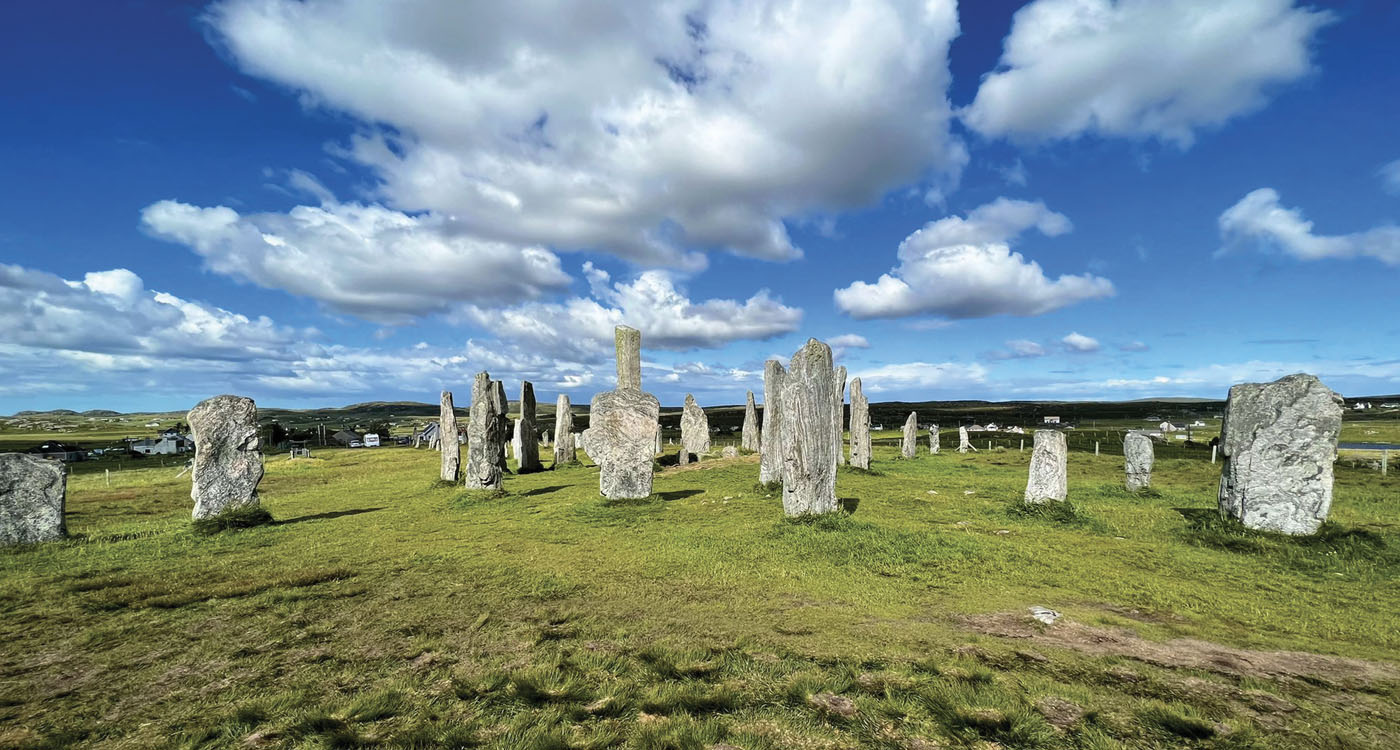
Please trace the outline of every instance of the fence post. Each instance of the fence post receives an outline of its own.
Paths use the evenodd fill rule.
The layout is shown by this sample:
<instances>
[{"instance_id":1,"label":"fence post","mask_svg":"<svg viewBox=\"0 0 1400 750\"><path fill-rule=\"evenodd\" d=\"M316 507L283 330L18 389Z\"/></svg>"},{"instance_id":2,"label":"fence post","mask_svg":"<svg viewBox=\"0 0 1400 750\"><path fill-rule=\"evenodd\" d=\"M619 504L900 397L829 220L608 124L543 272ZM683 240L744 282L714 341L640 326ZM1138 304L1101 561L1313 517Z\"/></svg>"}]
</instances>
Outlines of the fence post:
<instances>
[{"instance_id":1,"label":"fence post","mask_svg":"<svg viewBox=\"0 0 1400 750\"><path fill-rule=\"evenodd\" d=\"M110 469L104 469L105 478L105 482L106 486L110 486Z\"/></svg>"},{"instance_id":2,"label":"fence post","mask_svg":"<svg viewBox=\"0 0 1400 750\"><path fill-rule=\"evenodd\" d=\"M992 450L992 441L988 440L987 446L987 450L990 451Z\"/></svg>"},{"instance_id":3,"label":"fence post","mask_svg":"<svg viewBox=\"0 0 1400 750\"><path fill-rule=\"evenodd\" d=\"M1381 475L1386 477L1388 468L1388 449L1382 449L1381 466Z\"/></svg>"},{"instance_id":4,"label":"fence post","mask_svg":"<svg viewBox=\"0 0 1400 750\"><path fill-rule=\"evenodd\" d=\"M1218 445L1212 445L1211 450L1211 462L1213 466L1216 462L1216 458L1218 447Z\"/></svg>"},{"instance_id":5,"label":"fence post","mask_svg":"<svg viewBox=\"0 0 1400 750\"><path fill-rule=\"evenodd\" d=\"M1099 442L1100 441L1095 441L1095 454L1096 456L1100 455Z\"/></svg>"},{"instance_id":6,"label":"fence post","mask_svg":"<svg viewBox=\"0 0 1400 750\"><path fill-rule=\"evenodd\" d=\"M1020 452L1024 452L1024 438L1020 438Z\"/></svg>"}]
</instances>

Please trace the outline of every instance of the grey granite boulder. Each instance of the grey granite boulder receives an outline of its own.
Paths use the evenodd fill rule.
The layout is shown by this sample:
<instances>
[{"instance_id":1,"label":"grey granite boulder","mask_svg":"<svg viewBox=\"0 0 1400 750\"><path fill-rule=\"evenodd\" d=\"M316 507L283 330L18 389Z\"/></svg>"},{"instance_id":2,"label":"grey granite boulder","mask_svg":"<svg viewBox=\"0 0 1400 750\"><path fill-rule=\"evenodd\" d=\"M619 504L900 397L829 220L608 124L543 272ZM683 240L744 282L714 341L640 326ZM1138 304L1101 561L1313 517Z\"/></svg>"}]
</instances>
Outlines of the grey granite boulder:
<instances>
[{"instance_id":1,"label":"grey granite boulder","mask_svg":"<svg viewBox=\"0 0 1400 750\"><path fill-rule=\"evenodd\" d=\"M959 445L957 449L959 453L965 453L971 450L975 452L977 451L971 444L969 440L968 432L965 426L959 426Z\"/></svg>"},{"instance_id":2,"label":"grey granite boulder","mask_svg":"<svg viewBox=\"0 0 1400 750\"><path fill-rule=\"evenodd\" d=\"M557 397L554 434L555 436L553 466L557 467L577 462L573 437L573 418L570 399L567 395L562 394Z\"/></svg>"},{"instance_id":3,"label":"grey granite boulder","mask_svg":"<svg viewBox=\"0 0 1400 750\"><path fill-rule=\"evenodd\" d=\"M917 453L917 445L918 441L917 437L918 423L916 412L911 412L908 416L904 425L901 444L901 457L907 459L911 459L915 457Z\"/></svg>"},{"instance_id":4,"label":"grey granite boulder","mask_svg":"<svg viewBox=\"0 0 1400 750\"><path fill-rule=\"evenodd\" d=\"M793 355L781 378L781 425L783 504L785 515L792 516L832 513L839 510L835 489L838 446L832 438L835 433L836 411L832 408L838 394L838 371L833 368L831 350L826 344L815 339L810 340Z\"/></svg>"},{"instance_id":5,"label":"grey granite boulder","mask_svg":"<svg viewBox=\"0 0 1400 750\"><path fill-rule=\"evenodd\" d=\"M1154 460L1154 444L1149 436L1135 432L1129 432L1124 439L1125 475L1125 487L1132 492L1148 488L1151 484L1151 476Z\"/></svg>"},{"instance_id":6,"label":"grey granite boulder","mask_svg":"<svg viewBox=\"0 0 1400 750\"><path fill-rule=\"evenodd\" d=\"M698 457L710 452L711 447L709 426L707 417L704 411L697 403L692 394L686 394L681 420L681 443L685 451Z\"/></svg>"},{"instance_id":7,"label":"grey granite boulder","mask_svg":"<svg viewBox=\"0 0 1400 750\"><path fill-rule=\"evenodd\" d=\"M440 479L455 483L458 479L460 468L460 446L456 438L458 433L452 392L442 390L440 402L440 418L436 441L441 452Z\"/></svg>"},{"instance_id":8,"label":"grey granite boulder","mask_svg":"<svg viewBox=\"0 0 1400 750\"><path fill-rule=\"evenodd\" d=\"M1293 535L1314 534L1328 515L1332 498L1336 448L1342 420L1342 398L1310 374L1294 374L1268 384L1238 384L1230 389L1224 415L1220 446L1224 458L1218 498L1221 513L1237 518L1247 527Z\"/></svg>"},{"instance_id":9,"label":"grey granite boulder","mask_svg":"<svg viewBox=\"0 0 1400 750\"><path fill-rule=\"evenodd\" d=\"M231 395L222 395L205 400L194 407L186 416L195 442L195 455L193 460L191 496L194 502L193 518L197 520L215 517L225 512L259 505L258 485L263 475L256 407L252 399Z\"/></svg>"},{"instance_id":10,"label":"grey granite boulder","mask_svg":"<svg viewBox=\"0 0 1400 750\"><path fill-rule=\"evenodd\" d=\"M590 420L586 449L590 457L600 468L600 493L611 499L635 499L649 497L652 489L656 431L659 415L659 402L653 395L641 391L641 332L625 326L618 326L615 331L618 388L595 395L591 403Z\"/></svg>"},{"instance_id":11,"label":"grey granite boulder","mask_svg":"<svg viewBox=\"0 0 1400 750\"><path fill-rule=\"evenodd\" d=\"M723 458L737 458L739 454L737 446L725 446L720 453Z\"/></svg>"},{"instance_id":12,"label":"grey granite boulder","mask_svg":"<svg viewBox=\"0 0 1400 750\"><path fill-rule=\"evenodd\" d=\"M505 462L505 447L511 428L507 413L507 403L503 383L492 380L486 371L476 374L473 385L468 428L468 457L465 484L470 489L502 489Z\"/></svg>"},{"instance_id":13,"label":"grey granite boulder","mask_svg":"<svg viewBox=\"0 0 1400 750\"><path fill-rule=\"evenodd\" d=\"M521 390L518 444L516 454L518 472L525 473L540 471L543 467L539 455L540 437L536 414L536 400L532 383L528 381L522 381Z\"/></svg>"},{"instance_id":14,"label":"grey granite boulder","mask_svg":"<svg viewBox=\"0 0 1400 750\"><path fill-rule=\"evenodd\" d=\"M0 454L0 546L33 543L57 540L66 536L65 506L66 498L66 470L61 462L18 453Z\"/></svg>"},{"instance_id":15,"label":"grey granite boulder","mask_svg":"<svg viewBox=\"0 0 1400 750\"><path fill-rule=\"evenodd\" d=\"M744 450L756 452L761 451L761 438L753 391L748 391L746 398L745 414L741 432L741 445Z\"/></svg>"},{"instance_id":16,"label":"grey granite boulder","mask_svg":"<svg viewBox=\"0 0 1400 750\"><path fill-rule=\"evenodd\" d=\"M1030 464L1028 480L1024 498L1027 503L1043 503L1049 501L1064 501L1067 497L1067 446L1065 434L1052 430L1036 430L1034 436L1034 446Z\"/></svg>"},{"instance_id":17,"label":"grey granite boulder","mask_svg":"<svg viewBox=\"0 0 1400 750\"><path fill-rule=\"evenodd\" d=\"M869 404L868 400L863 394L862 380L858 377L851 379L850 390L850 464L854 467L868 471L870 467L872 449L870 429Z\"/></svg>"},{"instance_id":18,"label":"grey granite boulder","mask_svg":"<svg viewBox=\"0 0 1400 750\"><path fill-rule=\"evenodd\" d=\"M939 427L936 423L930 426L929 437L929 446L930 454L938 454L940 450Z\"/></svg>"}]
</instances>

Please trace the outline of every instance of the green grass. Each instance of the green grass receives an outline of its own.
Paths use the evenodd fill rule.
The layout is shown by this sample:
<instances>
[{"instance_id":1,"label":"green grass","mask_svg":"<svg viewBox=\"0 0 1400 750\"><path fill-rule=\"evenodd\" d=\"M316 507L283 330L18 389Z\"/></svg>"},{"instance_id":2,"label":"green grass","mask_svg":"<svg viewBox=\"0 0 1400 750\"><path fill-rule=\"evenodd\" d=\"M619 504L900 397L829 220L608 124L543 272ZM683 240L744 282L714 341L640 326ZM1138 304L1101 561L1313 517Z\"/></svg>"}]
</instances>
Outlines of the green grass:
<instances>
[{"instance_id":1,"label":"green grass","mask_svg":"<svg viewBox=\"0 0 1400 750\"><path fill-rule=\"evenodd\" d=\"M837 486L847 512L817 519L783 520L778 489L758 487L755 457L664 470L648 499L613 503L597 497L597 469L587 465L506 478L503 493L473 493L437 482L438 455L425 450L323 450L308 462L269 457L260 493L275 522L202 536L189 524L189 480L167 467L70 477L69 541L0 551L0 748L466 748L917 748L1359 748L1400 746L1400 687L1390 681L1340 687L1330 681L1219 674L979 634L965 626L968 617L1047 605L1075 623L1133 634L1151 643L1187 637L1248 649L1297 651L1391 663L1399 662L1400 536L1395 525L1400 478L1339 467L1332 520L1316 538L1296 539L1252 532L1221 520L1213 507L1218 468L1197 460L1159 459L1150 494L1121 489L1121 457L1070 454L1070 503L1022 507L1029 450L960 455L946 452L903 462L892 448L877 446L873 473L841 471ZM1048 695L1071 702L1085 711L1068 729L1054 728L1036 707Z\"/></svg>"}]
</instances>

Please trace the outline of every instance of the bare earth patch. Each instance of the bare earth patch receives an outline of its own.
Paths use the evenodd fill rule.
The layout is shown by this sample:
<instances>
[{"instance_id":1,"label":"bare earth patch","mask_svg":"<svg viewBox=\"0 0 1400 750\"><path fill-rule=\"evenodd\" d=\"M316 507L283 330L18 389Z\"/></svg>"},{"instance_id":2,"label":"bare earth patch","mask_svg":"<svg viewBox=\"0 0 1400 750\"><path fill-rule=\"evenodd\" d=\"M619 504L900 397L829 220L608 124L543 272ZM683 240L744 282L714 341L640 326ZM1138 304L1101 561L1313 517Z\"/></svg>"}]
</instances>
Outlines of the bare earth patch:
<instances>
[{"instance_id":1,"label":"bare earth patch","mask_svg":"<svg viewBox=\"0 0 1400 750\"><path fill-rule=\"evenodd\" d=\"M1046 626L1017 611L963 617L960 623L979 633L1007 638L1028 639L1042 645L1057 646L1087 653L1126 657L1163 667L1199 669L1228 675L1270 678L1292 678L1324 682L1345 687L1369 686L1400 681L1400 668L1392 664L1294 651L1259 651L1236 648L1194 639L1176 639L1160 642L1146 640L1128 630L1102 628L1061 620L1052 626Z\"/></svg>"}]
</instances>

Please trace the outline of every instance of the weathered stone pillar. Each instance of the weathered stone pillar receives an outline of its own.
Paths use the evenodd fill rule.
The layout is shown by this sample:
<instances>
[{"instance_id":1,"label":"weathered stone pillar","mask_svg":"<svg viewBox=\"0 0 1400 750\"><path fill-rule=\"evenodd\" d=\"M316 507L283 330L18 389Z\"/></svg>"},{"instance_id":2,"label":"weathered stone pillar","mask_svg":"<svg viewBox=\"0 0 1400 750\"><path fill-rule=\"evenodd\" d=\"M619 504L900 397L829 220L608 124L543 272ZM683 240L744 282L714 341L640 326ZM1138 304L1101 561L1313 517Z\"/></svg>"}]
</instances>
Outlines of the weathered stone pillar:
<instances>
[{"instance_id":1,"label":"weathered stone pillar","mask_svg":"<svg viewBox=\"0 0 1400 750\"><path fill-rule=\"evenodd\" d=\"M465 485L472 489L501 489L505 463L505 444L510 430L503 384L492 380L486 371L476 374L473 385L468 430L468 460Z\"/></svg>"},{"instance_id":2,"label":"weathered stone pillar","mask_svg":"<svg viewBox=\"0 0 1400 750\"><path fill-rule=\"evenodd\" d=\"M1224 457L1218 498L1220 513L1238 518L1246 527L1294 535L1313 534L1327 518L1332 498L1337 441L1342 421L1342 398L1311 375L1299 373L1265 384L1252 383L1235 385L1229 391L1219 446Z\"/></svg>"},{"instance_id":3,"label":"weathered stone pillar","mask_svg":"<svg viewBox=\"0 0 1400 750\"><path fill-rule=\"evenodd\" d=\"M1151 438L1141 433L1129 432L1124 439L1125 473L1126 488L1131 491L1136 491L1150 487L1152 469L1154 461L1154 446Z\"/></svg>"},{"instance_id":4,"label":"weathered stone pillar","mask_svg":"<svg viewBox=\"0 0 1400 750\"><path fill-rule=\"evenodd\" d=\"M0 546L35 543L61 539L67 535L65 513L67 471L61 462L18 453L0 454Z\"/></svg>"},{"instance_id":5,"label":"weathered stone pillar","mask_svg":"<svg viewBox=\"0 0 1400 750\"><path fill-rule=\"evenodd\" d=\"M940 451L940 446L939 425L935 424L932 424L929 432L929 444L930 454L937 455Z\"/></svg>"},{"instance_id":6,"label":"weathered stone pillar","mask_svg":"<svg viewBox=\"0 0 1400 750\"><path fill-rule=\"evenodd\" d=\"M710 434L707 416L691 394L686 394L681 420L681 440L684 451L695 455L697 459L702 455L710 452L711 447Z\"/></svg>"},{"instance_id":7,"label":"weathered stone pillar","mask_svg":"<svg viewBox=\"0 0 1400 750\"><path fill-rule=\"evenodd\" d=\"M760 475L759 483L766 484L782 480L783 472L782 464L781 415L781 405L782 381L785 371L781 364L775 360L768 360L764 366L764 411L762 417Z\"/></svg>"},{"instance_id":8,"label":"weathered stone pillar","mask_svg":"<svg viewBox=\"0 0 1400 750\"><path fill-rule=\"evenodd\" d=\"M187 418L195 442L195 455L193 460L191 497L194 501L193 517L197 520L214 517L228 511L259 506L257 487L263 475L256 408L252 399L231 395L221 395L202 401L188 413Z\"/></svg>"},{"instance_id":9,"label":"weathered stone pillar","mask_svg":"<svg viewBox=\"0 0 1400 750\"><path fill-rule=\"evenodd\" d=\"M1067 446L1064 433L1053 430L1036 430L1034 436L1034 446L1030 464L1027 488L1024 498L1027 503L1041 503L1049 501L1064 501L1067 496Z\"/></svg>"},{"instance_id":10,"label":"weathered stone pillar","mask_svg":"<svg viewBox=\"0 0 1400 750\"><path fill-rule=\"evenodd\" d=\"M741 436L741 445L744 450L757 452L761 450L761 440L754 395L751 390L747 392L745 412Z\"/></svg>"},{"instance_id":11,"label":"weathered stone pillar","mask_svg":"<svg viewBox=\"0 0 1400 750\"><path fill-rule=\"evenodd\" d=\"M837 391L835 405L835 424L834 439L836 456L838 465L844 465L846 461L844 449L843 429L845 392L847 376L847 369L843 366L836 368Z\"/></svg>"},{"instance_id":12,"label":"weathered stone pillar","mask_svg":"<svg viewBox=\"0 0 1400 750\"><path fill-rule=\"evenodd\" d=\"M905 459L911 459L915 457L917 452L917 437L918 421L916 412L911 412L907 418L903 428L901 447L901 456Z\"/></svg>"},{"instance_id":13,"label":"weathered stone pillar","mask_svg":"<svg viewBox=\"0 0 1400 750\"><path fill-rule=\"evenodd\" d=\"M835 491L837 446L832 437L835 432L835 411L832 407L837 397L838 373L832 366L832 353L827 344L810 338L806 345L795 353L781 379L781 425L783 497L784 513L789 516L831 513L839 510Z\"/></svg>"},{"instance_id":14,"label":"weathered stone pillar","mask_svg":"<svg viewBox=\"0 0 1400 750\"><path fill-rule=\"evenodd\" d=\"M519 443L516 456L519 473L537 472L543 469L539 454L539 445L540 439L536 416L536 400L532 383L528 381L522 381L520 398Z\"/></svg>"},{"instance_id":15,"label":"weathered stone pillar","mask_svg":"<svg viewBox=\"0 0 1400 750\"><path fill-rule=\"evenodd\" d=\"M869 471L872 450L868 399L863 395L862 380L857 376L850 381L850 464L854 467Z\"/></svg>"},{"instance_id":16,"label":"weathered stone pillar","mask_svg":"<svg viewBox=\"0 0 1400 750\"><path fill-rule=\"evenodd\" d=\"M967 430L965 426L959 426L959 445L957 449L959 453L965 453L971 450L975 452L976 450L970 443Z\"/></svg>"},{"instance_id":17,"label":"weathered stone pillar","mask_svg":"<svg viewBox=\"0 0 1400 750\"><path fill-rule=\"evenodd\" d=\"M452 392L442 390L440 402L440 414L438 434L438 441L441 455L440 480L456 483L460 468L460 446L457 440L457 425Z\"/></svg>"},{"instance_id":18,"label":"weathered stone pillar","mask_svg":"<svg viewBox=\"0 0 1400 750\"><path fill-rule=\"evenodd\" d=\"M555 436L553 466L557 467L577 462L573 434L573 419L570 399L567 395L561 394L556 399Z\"/></svg>"},{"instance_id":19,"label":"weathered stone pillar","mask_svg":"<svg viewBox=\"0 0 1400 750\"><path fill-rule=\"evenodd\" d=\"M611 499L635 499L650 496L652 487L656 428L659 417L659 403L653 395L641 391L641 368L640 363L641 333L635 329L619 325L615 332L618 389L594 395L591 406L589 438L585 447L591 459L600 466L600 493Z\"/></svg>"}]
</instances>

